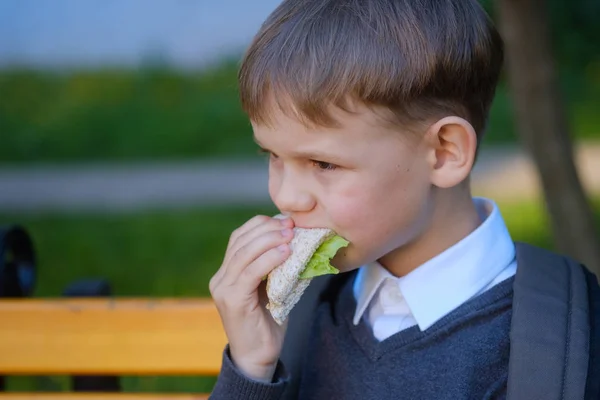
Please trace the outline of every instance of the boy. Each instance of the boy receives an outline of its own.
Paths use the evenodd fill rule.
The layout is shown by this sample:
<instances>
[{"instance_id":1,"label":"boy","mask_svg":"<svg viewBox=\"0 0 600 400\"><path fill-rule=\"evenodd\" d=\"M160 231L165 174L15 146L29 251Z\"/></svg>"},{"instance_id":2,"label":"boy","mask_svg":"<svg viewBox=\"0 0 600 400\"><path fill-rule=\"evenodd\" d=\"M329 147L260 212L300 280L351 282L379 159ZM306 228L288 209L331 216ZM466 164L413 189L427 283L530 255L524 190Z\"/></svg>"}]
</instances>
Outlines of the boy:
<instances>
[{"instance_id":1,"label":"boy","mask_svg":"<svg viewBox=\"0 0 600 400\"><path fill-rule=\"evenodd\" d=\"M282 220L258 215L232 233L222 266L210 282L210 288L230 343L224 352L223 367L213 393L213 399L388 399L506 399L510 372L514 274L522 265L499 211L493 200L471 197L469 179L503 62L502 40L476 0L285 0L264 23L245 56L239 73L242 104L251 121L256 142L269 156L269 194L279 210L289 218ZM342 274L321 283L324 289L314 308L300 304L296 308L305 316L290 316L290 330L276 324L264 307L264 276L287 258L294 227L329 227L351 243L332 260ZM585 376L572 385L587 386L587 395L592 397L598 372L591 365L597 361L594 340L589 352L585 346ZM598 298L597 281L587 278L590 304ZM285 336L296 361L287 364L282 354ZM512 398L535 398L518 392Z\"/></svg>"}]
</instances>

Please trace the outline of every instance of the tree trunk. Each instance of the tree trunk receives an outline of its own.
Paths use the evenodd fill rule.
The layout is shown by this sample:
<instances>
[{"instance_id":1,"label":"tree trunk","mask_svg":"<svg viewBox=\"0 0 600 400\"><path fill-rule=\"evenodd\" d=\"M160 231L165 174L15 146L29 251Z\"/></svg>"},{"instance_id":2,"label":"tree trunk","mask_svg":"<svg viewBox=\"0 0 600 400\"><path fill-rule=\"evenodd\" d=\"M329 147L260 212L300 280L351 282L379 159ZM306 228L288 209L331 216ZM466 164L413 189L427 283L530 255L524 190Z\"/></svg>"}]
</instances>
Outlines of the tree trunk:
<instances>
[{"instance_id":1,"label":"tree trunk","mask_svg":"<svg viewBox=\"0 0 600 400\"><path fill-rule=\"evenodd\" d=\"M565 109L561 98L551 45L547 3L543 0L496 0L496 8L498 15L498 26L505 42L508 80L521 141L535 162L544 193L546 207L550 215L555 244L558 251L576 258L600 277L600 243L596 235L593 213L586 197L574 163L572 147L568 132L568 126Z\"/></svg>"}]
</instances>

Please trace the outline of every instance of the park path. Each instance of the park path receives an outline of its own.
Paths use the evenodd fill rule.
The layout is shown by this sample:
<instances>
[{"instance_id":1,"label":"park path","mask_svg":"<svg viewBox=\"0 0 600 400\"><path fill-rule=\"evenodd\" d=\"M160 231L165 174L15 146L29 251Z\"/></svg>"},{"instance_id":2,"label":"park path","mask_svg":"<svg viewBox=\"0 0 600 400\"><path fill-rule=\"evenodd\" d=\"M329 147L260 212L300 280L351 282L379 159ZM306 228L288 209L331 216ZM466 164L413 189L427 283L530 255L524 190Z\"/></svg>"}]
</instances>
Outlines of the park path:
<instances>
[{"instance_id":1,"label":"park path","mask_svg":"<svg viewBox=\"0 0 600 400\"><path fill-rule=\"evenodd\" d=\"M231 206L268 204L266 163L261 160L239 160L220 159L171 163L97 164L15 166L0 166L0 213L23 212L128 212L148 209L173 208L195 206ZM498 199L522 199L531 198L541 193L532 162L517 147L495 147L490 149L483 149L473 173L473 189L475 194L489 196ZM600 143L579 145L576 153L579 170L586 189L591 193L600 193Z\"/></svg>"}]
</instances>

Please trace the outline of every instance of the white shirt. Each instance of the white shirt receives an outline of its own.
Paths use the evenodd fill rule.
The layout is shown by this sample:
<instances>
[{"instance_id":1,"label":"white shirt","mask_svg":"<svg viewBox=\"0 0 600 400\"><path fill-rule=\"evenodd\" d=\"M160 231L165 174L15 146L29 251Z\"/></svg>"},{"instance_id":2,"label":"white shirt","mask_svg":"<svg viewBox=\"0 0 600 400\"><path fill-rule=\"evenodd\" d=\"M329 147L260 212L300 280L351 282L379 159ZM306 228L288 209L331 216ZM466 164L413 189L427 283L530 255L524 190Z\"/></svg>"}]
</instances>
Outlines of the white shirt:
<instances>
[{"instance_id":1,"label":"white shirt","mask_svg":"<svg viewBox=\"0 0 600 400\"><path fill-rule=\"evenodd\" d=\"M395 277L376 261L360 268L354 283L353 289L357 304L353 321L356 326L363 317L371 328L375 337L381 341L402 330L417 325L422 332L467 301L517 273L515 247L497 205L491 200L477 197L473 199L483 222L470 235L401 278Z\"/></svg>"}]
</instances>

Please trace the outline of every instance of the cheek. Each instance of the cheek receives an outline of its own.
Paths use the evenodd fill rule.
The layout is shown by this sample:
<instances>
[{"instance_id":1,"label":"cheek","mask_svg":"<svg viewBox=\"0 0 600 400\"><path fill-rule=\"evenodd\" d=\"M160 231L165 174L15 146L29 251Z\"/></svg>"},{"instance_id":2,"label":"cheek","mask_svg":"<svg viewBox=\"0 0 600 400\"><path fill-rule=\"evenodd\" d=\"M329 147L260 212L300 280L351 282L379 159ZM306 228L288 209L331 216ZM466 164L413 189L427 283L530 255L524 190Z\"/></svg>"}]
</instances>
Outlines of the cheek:
<instances>
[{"instance_id":1,"label":"cheek","mask_svg":"<svg viewBox=\"0 0 600 400\"><path fill-rule=\"evenodd\" d=\"M414 175L402 174L392 174L382 179L377 179L363 180L362 184L357 184L337 190L335 201L332 201L328 208L329 217L333 225L353 243L353 254L349 252L354 262L363 263L373 261L407 242L417 235L426 222L421 218L422 210L427 206L427 185L423 184L423 180Z\"/></svg>"},{"instance_id":2,"label":"cheek","mask_svg":"<svg viewBox=\"0 0 600 400\"><path fill-rule=\"evenodd\" d=\"M372 210L373 200L365 192L357 190L347 190L349 191L337 193L335 198L327 205L328 211L328 216L332 224L339 230L349 236L354 236L363 224L368 221L370 216L372 217Z\"/></svg>"},{"instance_id":3,"label":"cheek","mask_svg":"<svg viewBox=\"0 0 600 400\"><path fill-rule=\"evenodd\" d=\"M352 264L356 262L363 263L369 256L378 243L385 242L390 235L388 227L382 224L385 220L378 211L380 206L379 196L375 195L364 188L356 187L337 191L335 198L331 199L327 206L328 219L338 232L352 243L351 247L348 252Z\"/></svg>"}]
</instances>

